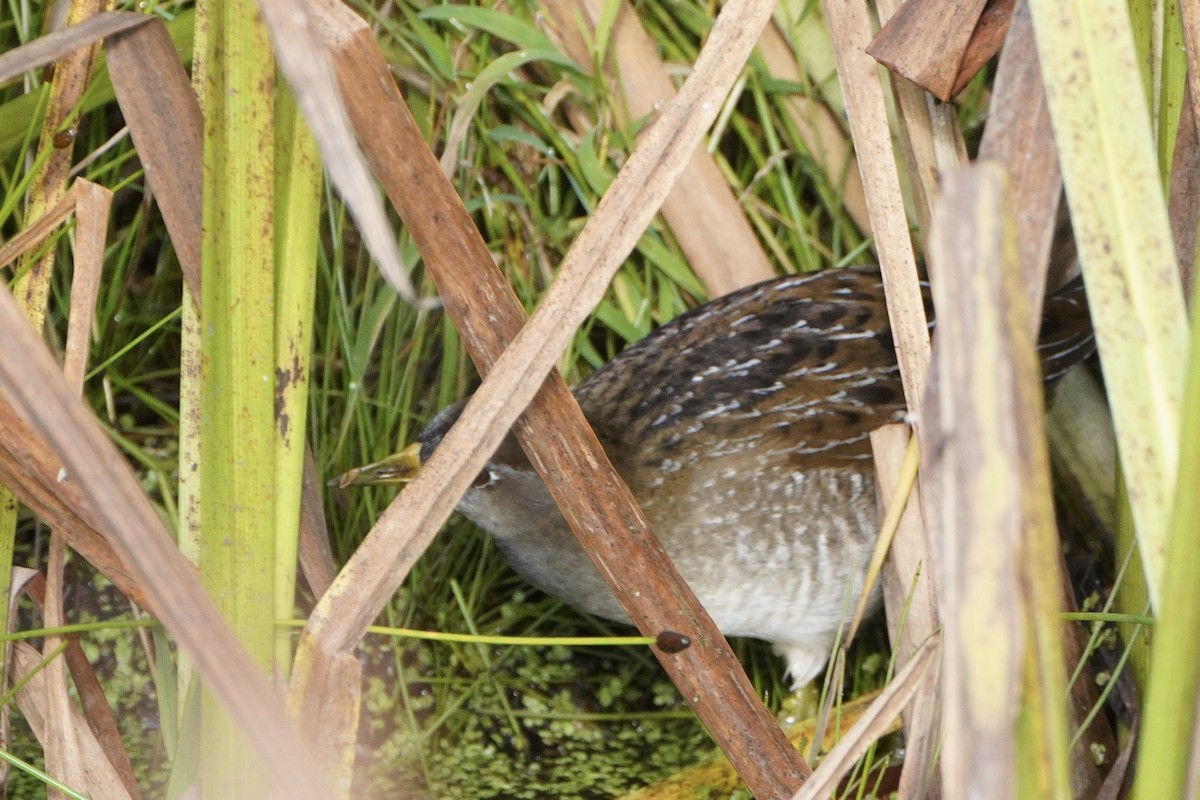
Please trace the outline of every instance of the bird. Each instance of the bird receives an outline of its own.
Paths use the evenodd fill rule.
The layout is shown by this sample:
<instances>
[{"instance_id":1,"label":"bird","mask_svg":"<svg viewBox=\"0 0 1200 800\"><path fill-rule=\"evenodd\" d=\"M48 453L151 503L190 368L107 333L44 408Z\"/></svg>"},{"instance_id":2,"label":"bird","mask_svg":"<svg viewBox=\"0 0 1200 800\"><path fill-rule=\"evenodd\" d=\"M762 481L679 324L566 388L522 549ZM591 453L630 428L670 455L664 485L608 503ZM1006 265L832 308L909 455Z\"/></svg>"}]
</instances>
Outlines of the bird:
<instances>
[{"instance_id":1,"label":"bird","mask_svg":"<svg viewBox=\"0 0 1200 800\"><path fill-rule=\"evenodd\" d=\"M793 687L805 686L823 670L842 623L861 592L879 527L868 433L882 425L905 418L906 407L889 325L881 275L876 267L845 267L767 280L703 303L651 332L572 388L575 397L618 473L629 486L675 566L724 635L752 637L770 642L784 659ZM509 564L535 587L589 613L626 624L630 620L578 542L511 432L461 499L457 510L492 537ZM1094 345L1080 281L1046 299L1040 346L1045 377L1050 380L1090 354ZM462 400L435 414L411 447L396 456L349 471L333 482L340 486L402 482L427 461L466 405ZM873 591L869 608L879 607L879 591Z\"/></svg>"}]
</instances>

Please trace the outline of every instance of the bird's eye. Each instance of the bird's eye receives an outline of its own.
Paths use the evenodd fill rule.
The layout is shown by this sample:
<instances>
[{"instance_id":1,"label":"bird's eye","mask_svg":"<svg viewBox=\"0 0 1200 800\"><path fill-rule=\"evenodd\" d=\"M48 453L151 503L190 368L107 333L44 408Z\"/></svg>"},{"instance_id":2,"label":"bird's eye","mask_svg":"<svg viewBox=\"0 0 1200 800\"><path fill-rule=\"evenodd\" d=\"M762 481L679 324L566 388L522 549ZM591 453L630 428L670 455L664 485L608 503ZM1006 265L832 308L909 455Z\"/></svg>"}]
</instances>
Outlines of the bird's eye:
<instances>
[{"instance_id":1,"label":"bird's eye","mask_svg":"<svg viewBox=\"0 0 1200 800\"><path fill-rule=\"evenodd\" d=\"M491 483L495 479L490 469L484 468L477 476L472 483L472 488L481 488Z\"/></svg>"}]
</instances>

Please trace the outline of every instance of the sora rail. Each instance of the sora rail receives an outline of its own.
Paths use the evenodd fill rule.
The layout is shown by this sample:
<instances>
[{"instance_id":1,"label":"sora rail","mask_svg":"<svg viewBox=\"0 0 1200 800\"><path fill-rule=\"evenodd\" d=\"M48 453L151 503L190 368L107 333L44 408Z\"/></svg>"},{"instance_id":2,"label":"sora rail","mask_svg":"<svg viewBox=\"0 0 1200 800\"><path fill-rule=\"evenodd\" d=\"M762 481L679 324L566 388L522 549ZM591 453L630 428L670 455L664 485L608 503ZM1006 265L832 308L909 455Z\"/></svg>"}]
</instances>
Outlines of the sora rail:
<instances>
[{"instance_id":1,"label":"sora rail","mask_svg":"<svg viewBox=\"0 0 1200 800\"><path fill-rule=\"evenodd\" d=\"M878 525L868 433L903 416L905 406L880 276L875 268L844 268L767 281L710 301L668 323L629 348L574 388L575 396L614 465L637 498L670 557L723 633L767 640L785 658L792 683L801 686L821 672L845 613L860 591ZM507 437L457 508L493 537L513 568L540 589L597 616L628 623L628 619L575 537L513 436ZM1040 347L1047 381L1092 352L1091 330L1080 287L1047 298ZM462 402L442 410L419 435L419 447L341 476L340 485L404 481L430 456L463 409Z\"/></svg>"}]
</instances>

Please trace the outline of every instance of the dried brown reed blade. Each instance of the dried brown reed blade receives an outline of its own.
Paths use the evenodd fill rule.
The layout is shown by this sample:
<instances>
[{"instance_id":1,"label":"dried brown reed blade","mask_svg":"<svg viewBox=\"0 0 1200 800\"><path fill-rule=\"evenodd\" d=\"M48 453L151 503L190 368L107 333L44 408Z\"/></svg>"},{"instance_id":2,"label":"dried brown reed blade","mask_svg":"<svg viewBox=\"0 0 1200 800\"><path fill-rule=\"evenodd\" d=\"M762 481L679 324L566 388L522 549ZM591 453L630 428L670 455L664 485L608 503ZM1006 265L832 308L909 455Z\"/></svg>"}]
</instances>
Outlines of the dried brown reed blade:
<instances>
[{"instance_id":1,"label":"dried brown reed blade","mask_svg":"<svg viewBox=\"0 0 1200 800\"><path fill-rule=\"evenodd\" d=\"M1132 755L1139 742L1139 737L1135 726L1121 750L1111 770L1099 790L1094 796L1094 800L1118 800L1129 795L1129 788L1126 784L1129 778L1129 769L1132 759ZM1194 797L1194 792L1189 795Z\"/></svg>"},{"instance_id":2,"label":"dried brown reed blade","mask_svg":"<svg viewBox=\"0 0 1200 800\"><path fill-rule=\"evenodd\" d=\"M112 12L96 15L78 24L36 39L25 45L0 55L0 85L5 84L26 72L37 69L115 33L147 24L147 17L137 14Z\"/></svg>"},{"instance_id":3,"label":"dried brown reed blade","mask_svg":"<svg viewBox=\"0 0 1200 800\"><path fill-rule=\"evenodd\" d=\"M79 745L80 765L86 765L88 770L86 789L88 796L94 800L127 800L131 797L77 708L71 705L69 716L70 732ZM22 642L16 642L13 648L13 674L20 681L29 675L29 680L17 691L16 700L22 716L26 719L39 742L45 742L48 732L46 700L49 691L47 673L38 669L42 656L33 648ZM80 788L78 784L71 788Z\"/></svg>"},{"instance_id":4,"label":"dried brown reed blade","mask_svg":"<svg viewBox=\"0 0 1200 800\"><path fill-rule=\"evenodd\" d=\"M76 213L75 257L70 298L70 315L64 361L64 374L69 384L77 390L82 391L84 375L102 270L109 212L113 193L106 188L82 179L77 179L71 190L79 197Z\"/></svg>"},{"instance_id":5,"label":"dried brown reed blade","mask_svg":"<svg viewBox=\"0 0 1200 800\"><path fill-rule=\"evenodd\" d=\"M69 637L63 654L79 699L89 729L96 739L107 761L116 773L130 798L140 798L141 794L130 759L122 741L115 717L93 668L76 637ZM46 595L46 579L39 573L34 572L28 581L23 584L23 590L37 607L43 607ZM82 790L93 791L92 787L76 786ZM43 651L48 652L54 648L47 646Z\"/></svg>"},{"instance_id":6,"label":"dried brown reed blade","mask_svg":"<svg viewBox=\"0 0 1200 800\"><path fill-rule=\"evenodd\" d=\"M109 545L98 532L91 514L60 480L63 469L61 462L29 429L4 400L0 398L0 479L27 505L67 537L68 544L83 556L133 601L143 603L146 599ZM74 211L80 216L77 234L79 260L77 275L81 286L97 281L103 250L103 238L107 223L106 190L78 179L56 206L8 242L0 251L0 266L36 247ZM73 382L77 389L81 384L83 352L86 348L86 334L90 329L90 301L81 301L72 317L73 326L84 326L84 341L68 347L68 362L80 379ZM78 343L78 329L73 340Z\"/></svg>"},{"instance_id":7,"label":"dried brown reed blade","mask_svg":"<svg viewBox=\"0 0 1200 800\"><path fill-rule=\"evenodd\" d=\"M200 302L202 191L202 138L203 122L199 106L187 75L163 24L159 22L137 29L136 33L115 36L108 42L107 51L114 90L181 267L187 287L196 302Z\"/></svg>"},{"instance_id":8,"label":"dried brown reed blade","mask_svg":"<svg viewBox=\"0 0 1200 800\"><path fill-rule=\"evenodd\" d=\"M997 72L986 126L978 157L998 161L1008 172L1015 213L1020 273L1031 301L1031 326L1035 326L1040 317L1063 184L1027 2L1021 1L1013 16Z\"/></svg>"},{"instance_id":9,"label":"dried brown reed blade","mask_svg":"<svg viewBox=\"0 0 1200 800\"><path fill-rule=\"evenodd\" d=\"M969 84L988 61L999 51L1006 39L1007 29L1016 6L1024 0L988 0L967 45L954 87L951 91L951 98L955 97Z\"/></svg>"},{"instance_id":10,"label":"dried brown reed blade","mask_svg":"<svg viewBox=\"0 0 1200 800\"><path fill-rule=\"evenodd\" d=\"M912 195L912 201L922 240L927 239L929 232L930 203L939 194L941 175L965 164L968 160L965 143L958 126L955 108L941 102L912 82L889 74L899 123L898 138L905 156L907 169L902 171ZM877 0L877 11L882 22L888 20L899 8L900 0Z\"/></svg>"},{"instance_id":11,"label":"dried brown reed blade","mask_svg":"<svg viewBox=\"0 0 1200 800\"><path fill-rule=\"evenodd\" d=\"M350 115L376 172L413 236L474 359L488 378L440 447L376 526L318 606L302 641L291 690L294 696L310 702L305 719L318 712L329 687L330 660L353 646L445 518L561 353L568 339L602 295L613 273L636 242L713 117L770 13L771 2L733 2L721 13L690 78L630 158L589 221L537 313L524 329L521 308L493 265L484 243L419 133L364 22L350 16L328 26L332 55ZM648 531L627 488L617 478L561 378L554 373L525 413L518 436L589 552L643 632L674 630L689 634L694 645L677 654L655 653L758 797L789 797L808 771L759 702L731 652Z\"/></svg>"},{"instance_id":12,"label":"dried brown reed blade","mask_svg":"<svg viewBox=\"0 0 1200 800\"><path fill-rule=\"evenodd\" d=\"M986 162L947 176L937 209L930 253L934 297L938 307L939 344L935 354L940 371L938 419L926 419L924 445L941 454L933 473L923 477L941 484L945 540L942 620L945 633L942 775L944 795L955 797L981 793L998 798L1016 796L1016 717L1023 692L1035 716L1028 728L1025 768L1060 795L1067 775L1052 755L1066 736L1065 679L1060 629L1048 635L1048 620L1061 614L1061 588L1046 580L1057 545L1042 419L1041 384L1025 296L1006 260L1012 231L1005 197L1003 168Z\"/></svg>"},{"instance_id":13,"label":"dried brown reed blade","mask_svg":"<svg viewBox=\"0 0 1200 800\"><path fill-rule=\"evenodd\" d=\"M330 181L344 201L383 276L401 296L410 303L417 302L408 274L402 265L394 236L377 193L368 168L345 114L331 67L318 40L322 16L317 3L298 3L293 0L260 0L258 5L270 31L279 68L287 79L324 159Z\"/></svg>"},{"instance_id":14,"label":"dried brown reed blade","mask_svg":"<svg viewBox=\"0 0 1200 800\"><path fill-rule=\"evenodd\" d=\"M4 398L0 396L0 480L27 506L52 527L67 534L70 546L116 585L129 599L153 612L153 607L132 574L125 566L99 531L93 514L74 485L59 479L65 472L61 461L40 437L36 436L23 419L18 416Z\"/></svg>"},{"instance_id":15,"label":"dried brown reed blade","mask_svg":"<svg viewBox=\"0 0 1200 800\"><path fill-rule=\"evenodd\" d=\"M356 654L349 653L338 656L334 661L332 676L332 692L325 697L321 711L323 716L318 725L316 745L322 753L330 754L334 760L329 769L332 780L336 786L349 787L353 784L354 768L359 750L357 738L361 708L362 680L362 663Z\"/></svg>"},{"instance_id":16,"label":"dried brown reed blade","mask_svg":"<svg viewBox=\"0 0 1200 800\"><path fill-rule=\"evenodd\" d=\"M906 0L887 21L867 49L868 53L891 70L944 101L948 101L966 85L999 48L1004 38L1007 21L1012 12L1014 0L969 0L948 5L940 0Z\"/></svg>"},{"instance_id":17,"label":"dried brown reed blade","mask_svg":"<svg viewBox=\"0 0 1200 800\"><path fill-rule=\"evenodd\" d=\"M302 571L314 599L318 599L327 591L337 572L332 553L321 495L322 482L317 478L317 468L311 449L306 446L302 505L301 509L299 555Z\"/></svg>"},{"instance_id":18,"label":"dried brown reed blade","mask_svg":"<svg viewBox=\"0 0 1200 800\"><path fill-rule=\"evenodd\" d=\"M11 567L11 579L7 598L3 598L8 605L7 612L7 629L11 631L14 620L18 619L19 606L25 598L25 587L35 580L44 581L43 575L36 570L14 564ZM6 691L17 682L13 670L13 651L17 643L16 639L4 642L3 654L5 666L0 684ZM4 704L0 709L0 745L11 752L11 714L15 710L12 704ZM6 761L0 771L0 775L6 786L13 766Z\"/></svg>"},{"instance_id":19,"label":"dried brown reed blade","mask_svg":"<svg viewBox=\"0 0 1200 800\"><path fill-rule=\"evenodd\" d=\"M1189 304L1193 303L1197 252L1197 234L1200 223L1200 140L1197 135L1196 113L1187 113L1193 108L1191 83L1185 86L1184 107L1177 136L1170 183L1169 210L1173 237L1180 267L1185 298Z\"/></svg>"},{"instance_id":20,"label":"dried brown reed blade","mask_svg":"<svg viewBox=\"0 0 1200 800\"><path fill-rule=\"evenodd\" d=\"M1181 120L1180 129L1176 143L1176 164L1180 158L1180 153L1185 147L1189 153L1186 167L1176 167L1188 175L1195 185L1200 185L1200 167L1196 162L1200 161L1200 145L1196 141L1200 135L1200 8L1193 2L1185 2L1180 7L1180 13L1183 20L1183 45L1188 57L1188 85L1183 97L1183 115L1188 117L1187 123ZM1195 293L1196 223L1193 215L1192 236L1192 246L1187 247L1187 240L1177 235L1175 242L1184 242L1184 247L1180 259L1183 271L1183 295L1189 303L1194 301ZM1194 211L1200 208L1200 203L1193 194L1180 202ZM1183 134L1190 129L1189 136ZM1194 191L1200 194L1200 187Z\"/></svg>"},{"instance_id":21,"label":"dried brown reed blade","mask_svg":"<svg viewBox=\"0 0 1200 800\"><path fill-rule=\"evenodd\" d=\"M105 246L108 216L112 192L80 178L69 191L78 197L75 258L71 289L71 309L65 355L64 376L72 390L81 395ZM71 727L72 701L68 693L65 659L54 658L46 667L47 736L42 741L45 762L50 773L81 790L93 791L89 772L84 769L79 744ZM66 552L66 533L52 529L46 574L43 609L43 618L47 627L59 627L66 623L63 605L63 569ZM59 645L60 637L47 636L42 651L52 653ZM74 645L78 651L78 642L66 642L66 646Z\"/></svg>"},{"instance_id":22,"label":"dried brown reed blade","mask_svg":"<svg viewBox=\"0 0 1200 800\"><path fill-rule=\"evenodd\" d=\"M935 633L940 626L932 563L925 531L920 493L914 492L909 498L892 543L882 576L886 619L896 667L901 669L911 660L917 649ZM905 739L905 758L901 779L901 797L926 797L937 790L940 778L936 770L936 759L940 736L940 696L935 688L924 692L903 711ZM871 438L880 508L884 508L898 479L911 433L906 425L894 424L872 431Z\"/></svg>"},{"instance_id":23,"label":"dried brown reed blade","mask_svg":"<svg viewBox=\"0 0 1200 800\"><path fill-rule=\"evenodd\" d=\"M714 296L772 277L775 272L726 180L705 148L697 148L682 175L664 202L661 211L694 271ZM608 72L618 77L626 108L625 122L652 117L676 92L652 41L628 3L622 3L613 27ZM594 39L594 27L605 5L599 0L551 0L542 7L562 40L569 43L568 52L581 68L590 71L593 59L576 27L581 17L591 25Z\"/></svg>"},{"instance_id":24,"label":"dried brown reed blade","mask_svg":"<svg viewBox=\"0 0 1200 800\"><path fill-rule=\"evenodd\" d=\"M974 516L972 500L980 491L978 472L970 467L1001 455L998 447L985 448L978 433L998 426L998 419L972 420L972 401L968 393L978 378L965 370L969 346L1000 347L996 330L983 330L971 324L984 318L979 304L992 302L967 292L965 274L984 249L990 262L996 259L994 231L980 230L983 217L1001 220L990 186L986 208L977 183L957 173L938 204L942 209L930 247L931 271L939 312L938 385L938 419L930 419L927 412L922 429L925 447L943 450L935 472L923 472L923 481L935 481L941 486L945 531L954 535L943 544L944 583L939 586L945 638L942 774L944 796L961 797L984 786L997 797L1014 797L1015 755L1013 732L1016 721L1025 639L1020 590L1015 569L1019 532L997 520L986 526ZM980 503L980 509L1011 502L1008 492ZM975 271L983 276L999 273L990 263ZM991 642L986 650L972 648L983 635ZM986 694L977 684L987 676ZM1012 417L1006 418L1004 433L1008 433ZM988 488L995 494L1003 488L994 484ZM1013 474L1019 474L1020 463L1013 463ZM976 237L988 239L988 244L975 242ZM1006 393L1001 402L1012 403Z\"/></svg>"},{"instance_id":25,"label":"dried brown reed blade","mask_svg":"<svg viewBox=\"0 0 1200 800\"><path fill-rule=\"evenodd\" d=\"M69 192L53 207L6 242L0 249L0 268L7 266L26 252L35 248L49 236L51 232L66 220L75 210L78 198Z\"/></svg>"},{"instance_id":26,"label":"dried brown reed blade","mask_svg":"<svg viewBox=\"0 0 1200 800\"><path fill-rule=\"evenodd\" d=\"M825 757L808 782L794 795L793 800L816 800L830 795L872 744L891 729L893 720L919 691L931 689L936 683L942 647L941 636L936 634L923 644L906 666L899 671L862 716Z\"/></svg>"},{"instance_id":27,"label":"dried brown reed blade","mask_svg":"<svg viewBox=\"0 0 1200 800\"><path fill-rule=\"evenodd\" d=\"M968 42L987 0L970 0L948 4L935 0L905 0L885 23L867 48L868 53L887 68L919 86L945 102L950 98Z\"/></svg>"},{"instance_id":28,"label":"dried brown reed blade","mask_svg":"<svg viewBox=\"0 0 1200 800\"><path fill-rule=\"evenodd\" d=\"M856 603L853 614L845 630L845 635L840 647L844 652L852 644L865 617L871 595L879 583L884 564L890 552L902 518L907 512L909 503L913 501L919 509L918 493L916 489L917 467L919 460L919 449L915 440L905 443L898 471L893 475L887 475L888 480L880 481L878 467L876 486L880 523L880 533L865 574L865 583ZM894 447L893 440L881 440L881 447ZM886 457L890 460L899 454L887 453Z\"/></svg>"},{"instance_id":29,"label":"dried brown reed blade","mask_svg":"<svg viewBox=\"0 0 1200 800\"><path fill-rule=\"evenodd\" d=\"M909 496L892 544L890 555L882 574L889 633L897 665L902 666L922 643L937 629L937 609L932 590L932 577L929 573L922 524L923 516L920 496L915 493ZM899 478L911 435L908 425L892 424L873 431L871 435L880 510L886 509L892 498L893 488Z\"/></svg>"},{"instance_id":30,"label":"dried brown reed blade","mask_svg":"<svg viewBox=\"0 0 1200 800\"><path fill-rule=\"evenodd\" d=\"M886 288L889 314L909 409L918 413L929 357L929 338L923 302L918 284L916 266L893 149L883 90L875 62L863 52L870 37L870 25L865 4L826 1L825 8L837 56L839 80L843 90L853 139L863 177L874 237Z\"/></svg>"},{"instance_id":31,"label":"dried brown reed blade","mask_svg":"<svg viewBox=\"0 0 1200 800\"><path fill-rule=\"evenodd\" d=\"M54 657L44 665L44 707L46 724L41 741L47 772L70 786L88 790L90 781L84 771L80 744L71 728L75 709L68 693L67 672L63 658ZM43 617L47 627L62 627L65 623L62 604L63 592L63 571L66 554L66 548L63 534L52 530L49 543L46 573L46 587ZM53 653L66 644L57 635L49 635L44 639L43 654Z\"/></svg>"}]
</instances>

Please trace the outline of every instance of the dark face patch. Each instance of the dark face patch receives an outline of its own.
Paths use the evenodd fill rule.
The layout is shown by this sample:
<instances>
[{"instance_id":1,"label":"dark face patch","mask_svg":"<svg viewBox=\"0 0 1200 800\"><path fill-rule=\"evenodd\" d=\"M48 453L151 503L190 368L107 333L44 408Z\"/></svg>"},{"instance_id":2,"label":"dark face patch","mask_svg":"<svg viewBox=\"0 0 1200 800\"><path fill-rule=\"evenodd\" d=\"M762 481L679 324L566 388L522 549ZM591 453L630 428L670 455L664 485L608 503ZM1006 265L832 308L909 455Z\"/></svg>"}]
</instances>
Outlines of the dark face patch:
<instances>
[{"instance_id":1,"label":"dark face patch","mask_svg":"<svg viewBox=\"0 0 1200 800\"><path fill-rule=\"evenodd\" d=\"M469 399L465 398L444 409L432 418L417 438L421 442L420 457L422 465L428 461L452 426L458 421ZM490 462L506 463L516 467L528 467L528 462L518 443L510 433L502 442ZM478 481L488 474L486 468L476 480Z\"/></svg>"},{"instance_id":2,"label":"dark face patch","mask_svg":"<svg viewBox=\"0 0 1200 800\"><path fill-rule=\"evenodd\" d=\"M426 463L450 429L459 418L468 400L463 399L445 408L433 417L419 435L418 439L421 443L420 456L422 464Z\"/></svg>"}]
</instances>

